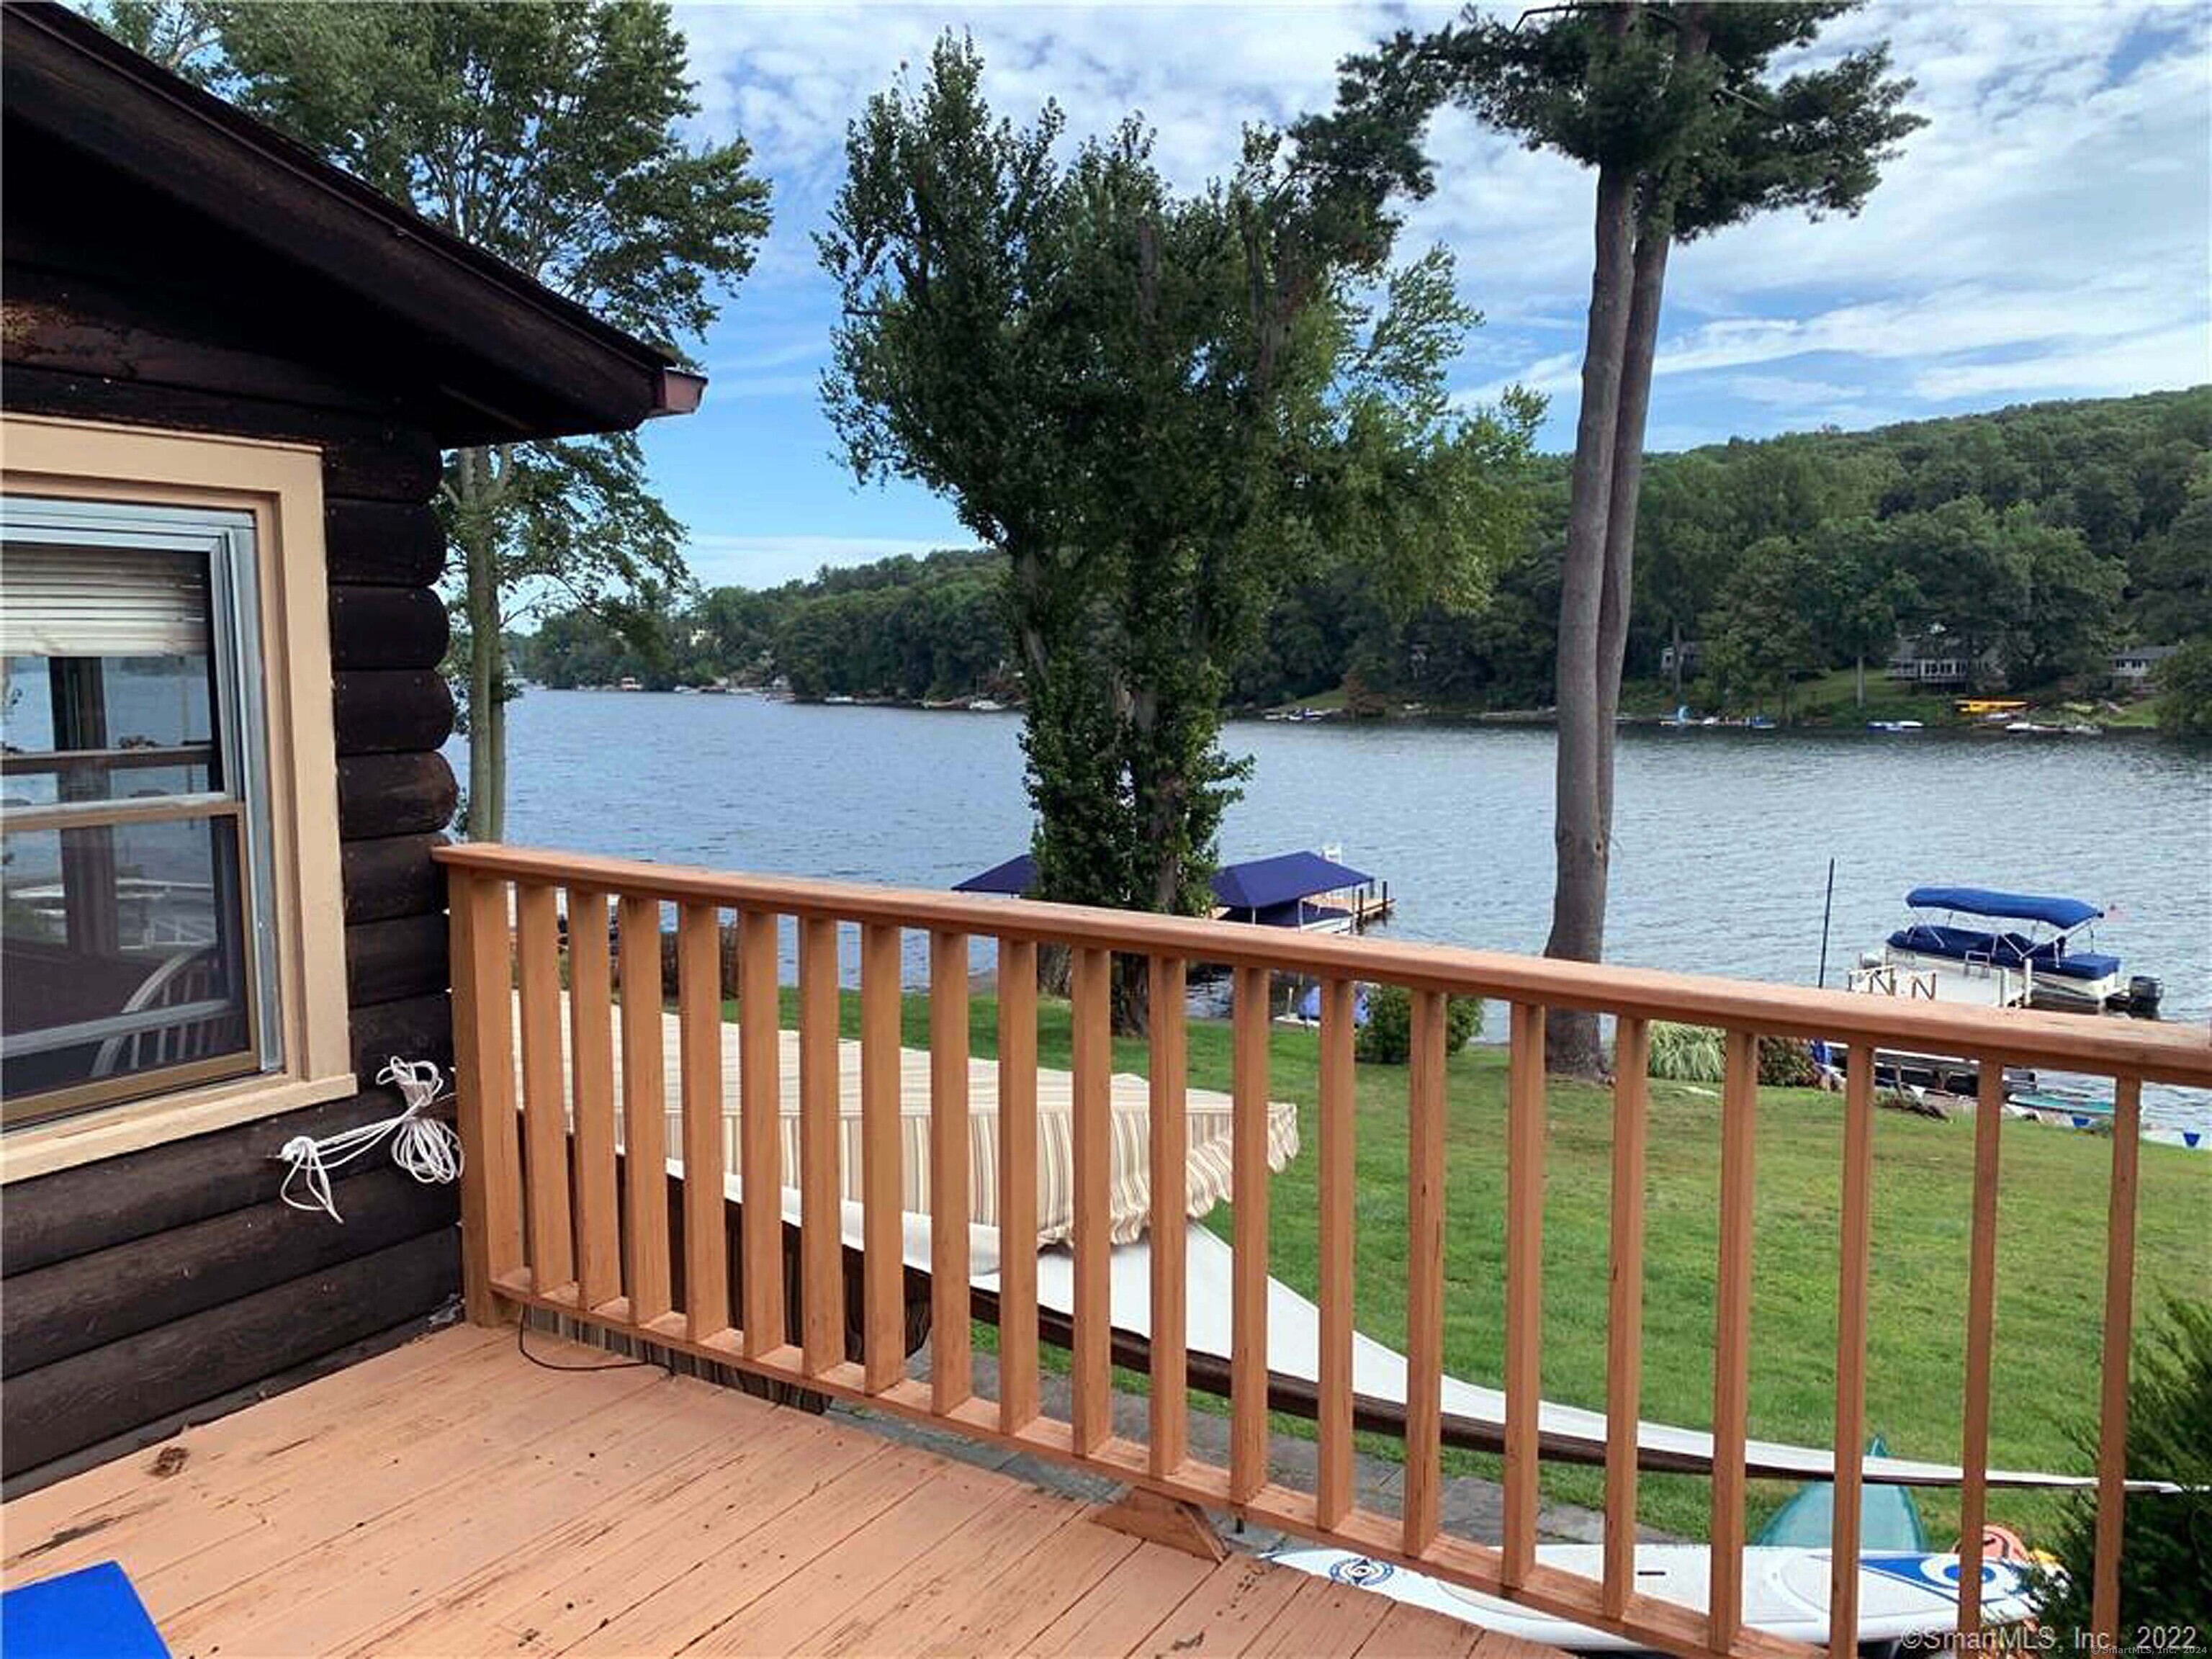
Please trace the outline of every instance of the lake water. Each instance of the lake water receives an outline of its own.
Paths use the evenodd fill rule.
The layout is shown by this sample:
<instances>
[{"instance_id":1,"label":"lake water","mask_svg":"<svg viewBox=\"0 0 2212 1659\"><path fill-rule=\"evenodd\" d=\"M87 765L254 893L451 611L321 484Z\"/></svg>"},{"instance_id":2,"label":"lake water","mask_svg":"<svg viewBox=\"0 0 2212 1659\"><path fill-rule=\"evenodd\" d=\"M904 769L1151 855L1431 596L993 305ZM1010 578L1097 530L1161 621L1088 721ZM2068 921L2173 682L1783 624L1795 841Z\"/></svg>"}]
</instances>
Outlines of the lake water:
<instances>
[{"instance_id":1,"label":"lake water","mask_svg":"<svg viewBox=\"0 0 2212 1659\"><path fill-rule=\"evenodd\" d=\"M2212 755L2150 738L1629 729L1620 734L1607 956L1618 963L1810 985L1818 973L1826 862L1837 860L1829 981L1899 923L1909 886L1939 882L2077 895L2109 908L2100 943L2165 982L2165 1018L2203 1023L2212 1017ZM941 888L1025 848L1030 834L1016 715L776 703L754 697L532 690L511 708L507 839L520 843L743 870ZM1254 723L1230 726L1225 744L1256 762L1243 799L1227 813L1221 852L1230 860L1334 843L1350 865L1389 880L1400 936L1521 952L1540 952L1547 931L1552 885L1553 735L1549 730L1448 723ZM2158 1114L2212 1124L2212 1104L2160 1091Z\"/></svg>"}]
</instances>

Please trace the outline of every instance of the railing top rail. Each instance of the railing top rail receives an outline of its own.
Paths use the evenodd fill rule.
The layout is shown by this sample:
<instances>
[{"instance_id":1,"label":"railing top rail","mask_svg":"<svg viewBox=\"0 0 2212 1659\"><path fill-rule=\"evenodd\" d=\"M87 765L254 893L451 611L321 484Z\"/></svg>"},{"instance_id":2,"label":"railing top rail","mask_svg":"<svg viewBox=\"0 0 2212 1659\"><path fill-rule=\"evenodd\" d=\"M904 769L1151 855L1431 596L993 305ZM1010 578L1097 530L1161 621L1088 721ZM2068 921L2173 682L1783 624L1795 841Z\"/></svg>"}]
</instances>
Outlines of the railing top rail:
<instances>
[{"instance_id":1,"label":"railing top rail","mask_svg":"<svg viewBox=\"0 0 2212 1659\"><path fill-rule=\"evenodd\" d=\"M849 883L755 875L488 842L438 848L434 858L454 868L520 882L565 884L616 893L711 902L738 908L1084 946L1339 978L1389 981L1416 988L1759 1032L1866 1042L1893 1049L1993 1057L2197 1087L2212 1087L2212 1033L2199 1028L2025 1010L1978 1008L1367 937L1314 935L1237 923Z\"/></svg>"}]
</instances>

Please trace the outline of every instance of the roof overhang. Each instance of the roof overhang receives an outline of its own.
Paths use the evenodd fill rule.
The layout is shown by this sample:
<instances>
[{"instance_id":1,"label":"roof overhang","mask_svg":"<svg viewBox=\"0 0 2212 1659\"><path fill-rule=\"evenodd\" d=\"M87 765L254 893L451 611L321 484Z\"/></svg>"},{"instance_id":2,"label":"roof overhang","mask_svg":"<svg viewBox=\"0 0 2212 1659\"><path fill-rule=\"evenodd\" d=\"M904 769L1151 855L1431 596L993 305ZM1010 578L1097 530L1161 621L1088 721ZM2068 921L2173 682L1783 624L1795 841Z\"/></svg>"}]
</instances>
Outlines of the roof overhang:
<instances>
[{"instance_id":1,"label":"roof overhang","mask_svg":"<svg viewBox=\"0 0 2212 1659\"><path fill-rule=\"evenodd\" d=\"M501 261L457 238L230 105L162 70L57 4L4 5L4 50L0 52L0 104L11 130L27 130L94 165L94 176L118 178L156 195L231 242L265 252L417 342L430 364L433 428L446 445L562 436L632 428L648 417L696 410L705 383L666 351L629 335Z\"/></svg>"}]
</instances>

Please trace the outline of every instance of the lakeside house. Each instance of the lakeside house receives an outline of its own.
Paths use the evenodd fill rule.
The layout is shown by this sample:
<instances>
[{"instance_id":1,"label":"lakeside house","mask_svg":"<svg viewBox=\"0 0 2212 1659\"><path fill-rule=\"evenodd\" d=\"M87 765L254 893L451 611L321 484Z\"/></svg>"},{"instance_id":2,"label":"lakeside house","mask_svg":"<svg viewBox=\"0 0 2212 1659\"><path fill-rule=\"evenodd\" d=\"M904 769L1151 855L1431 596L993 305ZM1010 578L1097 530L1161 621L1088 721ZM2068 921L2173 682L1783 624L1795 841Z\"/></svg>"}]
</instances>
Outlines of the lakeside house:
<instances>
[{"instance_id":1,"label":"lakeside house","mask_svg":"<svg viewBox=\"0 0 2212 1659\"><path fill-rule=\"evenodd\" d=\"M1754 1475L1833 1480L1837 1554L1858 1555L1878 1046L2062 1066L2112 1080L2117 1108L2098 1420L2096 1628L2116 1644L2141 1086L2212 1084L2212 1046L2200 1030L1963 1008L1372 939L446 842L454 803L437 492L444 448L617 429L698 405L699 378L49 5L0 8L4 107L4 409L7 914L0 954L0 1394L9 1589L77 1596L65 1633L126 1605L151 1652L501 1651L826 1644L935 1650L1547 1652L1228 1550L1212 1515L1308 1539L1670 1653L1757 1659L1856 1646L1861 1576L1836 1572L1830 1613L1784 1640L1753 1623L1745 1485ZM1769 1446L1749 1434L1759 1043L1777 1036L1846 1044L1838 1286L1831 1447ZM1640 1423L1648 1042L1661 1019L1723 1032L1707 1429ZM1579 1389L1602 1413L1545 1401L1545 1020L1565 1008L1605 1013L1619 1032L1604 1366ZM1354 1226L1365 1204L1352 1020L1362 983L1404 991L1404 1261L1394 1400L1356 1372ZM1315 1293L1310 1354L1270 1341L1269 1173L1291 1154L1299 1115L1268 1097L1270 984L1289 974L1316 981ZM1978 1552L1990 1470L2000 1115L1984 1095L1960 1284L1966 1431L1957 1462L1916 1477L1954 1484ZM1503 1196L1445 1193L1447 1011L1462 995L1510 1009ZM393 1116L387 1057L453 1064L459 1161L411 1180L384 1152L331 1168L327 1208L285 1199L301 1149ZM1502 1383L1479 1415L1446 1389L1444 1237L1483 1200L1504 1233ZM1711 1499L1702 1607L1657 1599L1638 1570L1637 1482L1647 1468L1705 1480ZM1189 1087L1183 989L1194 963L1231 969L1231 1087L1212 1100ZM1547 1462L1604 1467L1602 1545L1565 1559L1538 1540ZM1115 1073L1116 959L1153 987L1146 1079ZM988 1102L969 1051L970 945L995 948L998 1024ZM1444 1448L1503 1451L1503 1484L1477 1517L1445 1502ZM1042 951L1069 959L1067 1069L1037 1064ZM1101 1506L942 1452L948 1437L981 1461L1067 1468L1130 1493ZM904 944L927 939L927 1048L903 1046ZM1200 1281L1184 1221L1234 1189L1233 1224ZM1354 1430L1395 1440L1403 1461L1378 1485L1356 1479ZM1310 1456L1273 1458L1271 1412L1314 1421ZM796 1030L779 1029L787 939L796 966ZM1978 1632L1981 1577L1967 1574L1954 1622ZM927 1431L896 1442L828 1401ZM1133 1277L1115 1236L1144 1224L1149 1252ZM975 1320L996 1328L991 1383L970 1348ZM842 1036L847 963L857 963L858 1036ZM1144 1402L1116 1401L1115 1364L1146 1373ZM807 1412L712 1385L743 1376Z\"/></svg>"},{"instance_id":2,"label":"lakeside house","mask_svg":"<svg viewBox=\"0 0 2212 1659\"><path fill-rule=\"evenodd\" d=\"M2135 644L2120 647L2111 654L2110 674L2117 686L2127 690L2140 690L2145 688L2160 664L2178 653L2179 647L2172 645L2159 646Z\"/></svg>"},{"instance_id":3,"label":"lakeside house","mask_svg":"<svg viewBox=\"0 0 2212 1659\"><path fill-rule=\"evenodd\" d=\"M1886 665L1885 677L1892 682L1928 689L1966 688L1977 679L1996 675L1999 666L1993 652L1984 652L1978 661L1938 629L1925 635L1900 635Z\"/></svg>"}]
</instances>

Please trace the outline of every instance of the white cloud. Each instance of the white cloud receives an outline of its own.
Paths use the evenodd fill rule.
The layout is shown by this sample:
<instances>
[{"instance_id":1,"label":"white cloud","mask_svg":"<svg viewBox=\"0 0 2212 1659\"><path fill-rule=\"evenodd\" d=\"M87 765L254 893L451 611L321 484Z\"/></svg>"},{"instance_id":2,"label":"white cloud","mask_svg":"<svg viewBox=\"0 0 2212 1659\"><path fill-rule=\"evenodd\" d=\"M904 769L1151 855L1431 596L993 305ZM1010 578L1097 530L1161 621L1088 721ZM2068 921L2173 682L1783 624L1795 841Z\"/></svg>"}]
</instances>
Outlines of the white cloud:
<instances>
[{"instance_id":1,"label":"white cloud","mask_svg":"<svg viewBox=\"0 0 2212 1659\"><path fill-rule=\"evenodd\" d=\"M2182 387L2212 378L2212 349L2203 329L2185 326L2113 340L2083 340L2075 346L2007 361L1936 364L1915 374L1911 386L1919 396L1936 400L1987 399L2015 396L2107 395L2154 387Z\"/></svg>"},{"instance_id":2,"label":"white cloud","mask_svg":"<svg viewBox=\"0 0 2212 1659\"><path fill-rule=\"evenodd\" d=\"M1776 215L1678 249L1672 267L1653 413L1655 443L1897 418L2023 396L2118 392L2206 379L2212 338L2212 5L2137 1L1999 6L1879 0L1836 22L1812 59L1886 37L1927 126L1911 137L1859 216L1818 222ZM812 390L811 368L826 358L836 301L811 243L842 174L845 126L950 24L973 33L995 107L1019 122L1056 98L1074 135L1103 132L1134 110L1156 128L1161 167L1186 188L1231 165L1246 122L1279 122L1333 100L1337 59L1399 27L1430 27L1453 13L1449 4L974 4L952 11L921 5L707 5L681 8L708 133L743 131L775 187L776 227L704 356L716 376L710 400L775 400L775 419ZM1439 190L1408 211L1409 246L1442 241L1455 252L1464 297L1489 316L1458 368L1462 401L1486 400L1516 381L1553 395L1550 441L1570 440L1589 278L1591 176L1448 110L1430 133ZM819 563L845 541L816 538L746 539Z\"/></svg>"}]
</instances>

